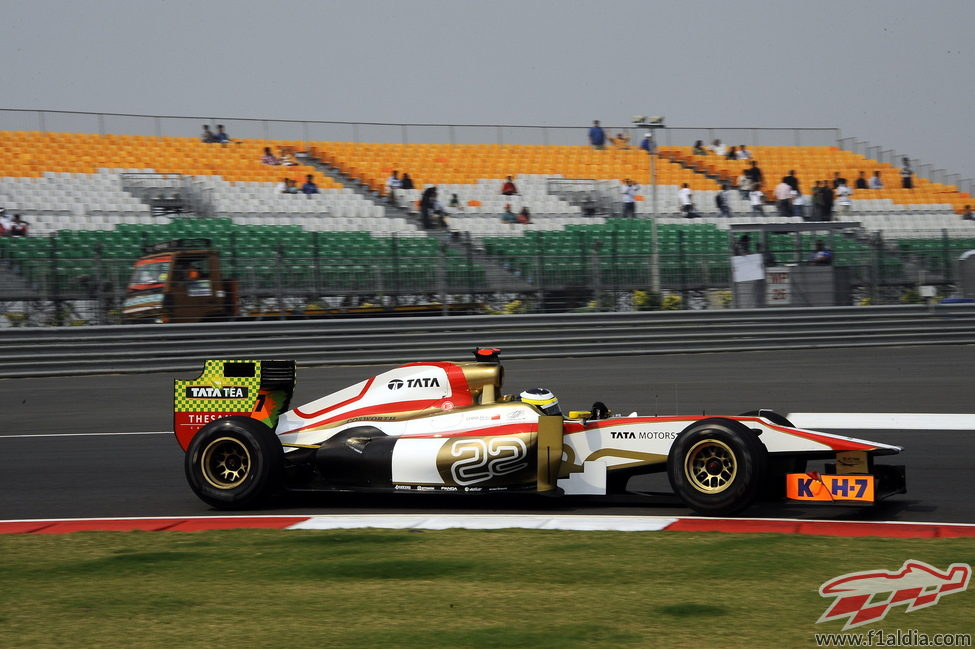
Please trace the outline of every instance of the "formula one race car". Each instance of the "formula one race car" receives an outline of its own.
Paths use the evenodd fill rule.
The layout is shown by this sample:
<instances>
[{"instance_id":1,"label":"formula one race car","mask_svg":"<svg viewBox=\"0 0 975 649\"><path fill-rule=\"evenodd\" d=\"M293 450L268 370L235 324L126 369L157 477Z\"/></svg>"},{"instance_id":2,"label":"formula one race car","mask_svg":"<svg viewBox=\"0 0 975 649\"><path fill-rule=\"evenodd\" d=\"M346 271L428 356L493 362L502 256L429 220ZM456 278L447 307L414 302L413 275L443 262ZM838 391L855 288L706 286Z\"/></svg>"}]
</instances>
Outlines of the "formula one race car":
<instances>
[{"instance_id":1,"label":"formula one race car","mask_svg":"<svg viewBox=\"0 0 975 649\"><path fill-rule=\"evenodd\" d=\"M588 411L562 414L554 395L540 389L526 391L519 397L501 395L503 372L497 349L476 349L474 362L420 362L403 365L301 406L289 410L295 382L295 361L265 360L209 360L198 379L175 382L174 433L185 454L185 470L190 486L204 502L221 509L252 508L280 490L315 491L479 493L518 492L557 495L601 495L623 492L631 476L666 471L676 495L699 514L724 515L741 511L761 496L773 495L809 502L869 503L906 490L904 466L874 464L876 456L899 453L900 447L796 428L780 414L765 409L734 416L615 416L599 401ZM825 473L806 472L807 460L827 460Z\"/></svg>"}]
</instances>

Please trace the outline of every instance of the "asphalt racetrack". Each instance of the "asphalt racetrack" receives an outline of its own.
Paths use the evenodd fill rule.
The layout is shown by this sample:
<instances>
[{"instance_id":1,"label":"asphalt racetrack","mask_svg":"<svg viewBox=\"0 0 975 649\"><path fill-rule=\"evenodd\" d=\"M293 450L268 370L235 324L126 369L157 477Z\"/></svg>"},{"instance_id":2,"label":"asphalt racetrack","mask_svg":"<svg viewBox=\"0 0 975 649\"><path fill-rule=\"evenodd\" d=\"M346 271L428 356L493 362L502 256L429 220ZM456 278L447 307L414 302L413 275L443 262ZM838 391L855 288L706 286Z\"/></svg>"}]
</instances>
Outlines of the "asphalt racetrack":
<instances>
[{"instance_id":1,"label":"asphalt racetrack","mask_svg":"<svg viewBox=\"0 0 975 649\"><path fill-rule=\"evenodd\" d=\"M526 387L543 386L556 392L564 411L587 408L595 400L602 400L618 414L735 414L766 407L781 412L974 413L971 367L975 367L975 346L929 346L615 357L505 362L505 393L517 393ZM0 380L3 428L0 432L0 519L148 516L190 516L218 514L194 496L183 477L183 454L170 433L172 379L193 377L189 371L179 376L158 374ZM751 517L975 523L971 466L975 460L975 430L843 430L835 431L905 447L904 453L880 461L907 465L908 492L868 508L761 503L744 513ZM324 495L290 497L264 513L560 513L681 516L694 514L670 494L665 475L636 478L630 485L652 495L599 500L411 495L374 496ZM383 371L389 366L301 368L300 361L294 407ZM466 348L451 359L416 360L468 360Z\"/></svg>"}]
</instances>

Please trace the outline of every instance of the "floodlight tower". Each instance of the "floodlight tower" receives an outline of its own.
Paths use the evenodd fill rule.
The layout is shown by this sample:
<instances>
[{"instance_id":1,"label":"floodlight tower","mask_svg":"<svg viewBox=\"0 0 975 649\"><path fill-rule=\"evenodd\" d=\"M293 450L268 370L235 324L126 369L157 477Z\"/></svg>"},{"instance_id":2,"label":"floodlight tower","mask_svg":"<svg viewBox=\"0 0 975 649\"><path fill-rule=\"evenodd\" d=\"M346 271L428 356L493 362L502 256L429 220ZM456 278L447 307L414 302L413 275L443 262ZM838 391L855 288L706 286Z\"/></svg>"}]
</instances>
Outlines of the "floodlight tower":
<instances>
[{"instance_id":1,"label":"floodlight tower","mask_svg":"<svg viewBox=\"0 0 975 649\"><path fill-rule=\"evenodd\" d=\"M652 197L651 208L651 227L652 233L651 256L651 290L659 295L661 290L657 217L658 215L656 166L657 158L657 144L655 136L655 130L665 128L664 116L656 116L634 115L632 121L637 127L647 129L644 138L647 142L646 147L641 141L641 147L647 151L650 163L650 180Z\"/></svg>"}]
</instances>

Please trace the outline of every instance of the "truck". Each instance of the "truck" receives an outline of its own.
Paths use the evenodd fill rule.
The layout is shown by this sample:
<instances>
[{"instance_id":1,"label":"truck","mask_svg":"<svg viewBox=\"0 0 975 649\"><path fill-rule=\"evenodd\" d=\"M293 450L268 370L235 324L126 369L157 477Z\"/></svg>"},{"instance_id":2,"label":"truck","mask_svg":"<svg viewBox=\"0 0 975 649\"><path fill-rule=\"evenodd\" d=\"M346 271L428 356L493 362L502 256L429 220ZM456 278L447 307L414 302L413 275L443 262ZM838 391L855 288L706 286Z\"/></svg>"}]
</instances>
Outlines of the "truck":
<instances>
[{"instance_id":1,"label":"truck","mask_svg":"<svg viewBox=\"0 0 975 649\"><path fill-rule=\"evenodd\" d=\"M268 286L241 291L240 281L222 266L220 254L208 238L184 238L143 246L144 255L134 263L122 308L123 320L130 324L149 323L186 323L210 321L346 317L418 316L429 315L469 315L483 313L483 304L476 301L447 303L431 300L429 295L416 295L415 291L403 290L404 294L411 293L411 299L400 301L395 294L389 304L361 291L351 292L347 289L330 290L325 286L309 284L301 287ZM321 297L322 293L341 294L360 304L350 306L330 307ZM242 293L256 303L245 308ZM292 306L282 306L285 297Z\"/></svg>"},{"instance_id":2,"label":"truck","mask_svg":"<svg viewBox=\"0 0 975 649\"><path fill-rule=\"evenodd\" d=\"M211 240L204 238L189 238L157 243L144 246L144 256L135 262L122 308L123 318L129 322L193 322L231 319L239 316L236 279L225 277L222 273L219 254L211 245Z\"/></svg>"}]
</instances>

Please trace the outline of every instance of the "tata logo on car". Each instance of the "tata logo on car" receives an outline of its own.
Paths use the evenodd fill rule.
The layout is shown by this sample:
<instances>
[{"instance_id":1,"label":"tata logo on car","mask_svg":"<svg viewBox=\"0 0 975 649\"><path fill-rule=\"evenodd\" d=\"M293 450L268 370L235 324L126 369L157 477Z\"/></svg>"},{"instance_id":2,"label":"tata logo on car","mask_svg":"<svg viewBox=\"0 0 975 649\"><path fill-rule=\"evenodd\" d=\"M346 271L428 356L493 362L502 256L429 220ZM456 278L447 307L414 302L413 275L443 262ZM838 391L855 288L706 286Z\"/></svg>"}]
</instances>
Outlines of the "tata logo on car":
<instances>
[{"instance_id":1,"label":"tata logo on car","mask_svg":"<svg viewBox=\"0 0 975 649\"><path fill-rule=\"evenodd\" d=\"M636 433L631 431L610 431L611 439L636 439Z\"/></svg>"},{"instance_id":2,"label":"tata logo on car","mask_svg":"<svg viewBox=\"0 0 975 649\"><path fill-rule=\"evenodd\" d=\"M398 379L392 379L387 384L388 390L398 390L404 387L409 388L434 387L440 387L439 380L435 377L419 377L421 378Z\"/></svg>"},{"instance_id":3,"label":"tata logo on car","mask_svg":"<svg viewBox=\"0 0 975 649\"><path fill-rule=\"evenodd\" d=\"M244 386L187 386L185 389L185 397L191 399L244 399L248 397L248 388Z\"/></svg>"}]
</instances>

